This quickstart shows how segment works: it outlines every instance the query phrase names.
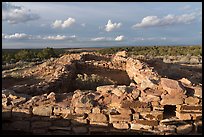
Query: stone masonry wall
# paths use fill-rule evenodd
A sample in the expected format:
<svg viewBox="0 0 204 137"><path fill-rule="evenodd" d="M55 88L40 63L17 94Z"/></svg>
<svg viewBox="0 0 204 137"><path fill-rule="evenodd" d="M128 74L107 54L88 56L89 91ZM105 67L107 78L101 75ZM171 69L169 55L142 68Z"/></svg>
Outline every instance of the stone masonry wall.
<svg viewBox="0 0 204 137"><path fill-rule="evenodd" d="M161 77L154 69L149 67L146 63L130 58L125 57L125 53L123 52L114 57L114 59L117 63L121 61L117 56L121 57L123 63L122 68L125 68L132 82L129 86L123 85L112 85L100 86L95 90L76 90L73 92L49 92L39 95L32 96L22 92L18 93L13 90L6 89L2 90L2 118L3 116L2 130L11 132L19 131L31 134L61 135L72 134L149 134L164 135L187 134L202 134L202 85L193 85L188 79L184 78L176 80Z"/></svg>

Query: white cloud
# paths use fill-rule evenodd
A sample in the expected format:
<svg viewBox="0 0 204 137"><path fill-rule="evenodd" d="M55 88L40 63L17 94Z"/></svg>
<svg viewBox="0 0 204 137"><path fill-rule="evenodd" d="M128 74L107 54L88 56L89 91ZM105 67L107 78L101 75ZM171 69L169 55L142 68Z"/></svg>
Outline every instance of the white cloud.
<svg viewBox="0 0 204 137"><path fill-rule="evenodd" d="M39 15L33 13L32 14L30 10L25 8L26 7L18 6L14 5L8 2L3 2L2 5L2 21L6 21L11 24L14 24L21 23L33 20L35 20L39 19Z"/></svg>
<svg viewBox="0 0 204 137"><path fill-rule="evenodd" d="M13 39L14 40L26 39L30 39L33 37L30 35L28 35L24 33L16 33L14 34L9 35L7 34L2 34L2 39L6 39L11 40Z"/></svg>
<svg viewBox="0 0 204 137"><path fill-rule="evenodd" d="M147 38L140 37L136 37L138 38L134 38L133 41L162 41L160 40L164 41L168 39L165 37L145 37Z"/></svg>
<svg viewBox="0 0 204 137"><path fill-rule="evenodd" d="M133 28L143 28L147 27L162 26L170 25L175 24L188 24L192 23L195 19L197 15L196 13L191 13L189 14L176 15L168 14L169 15L162 17L164 18L160 18L156 16L148 16L142 19L141 23L138 23L134 25L133 24Z"/></svg>
<svg viewBox="0 0 204 137"><path fill-rule="evenodd" d="M115 38L115 41L123 41L124 40L124 36L122 35L118 36Z"/></svg>
<svg viewBox="0 0 204 137"><path fill-rule="evenodd" d="M74 18L68 18L68 19L64 21L60 20L55 20L52 24L51 26L54 28L67 28L74 24L76 21Z"/></svg>
<svg viewBox="0 0 204 137"><path fill-rule="evenodd" d="M108 22L105 26L105 30L108 32L121 27L122 25L122 23L112 23L111 20L108 20Z"/></svg>
<svg viewBox="0 0 204 137"><path fill-rule="evenodd" d="M95 38L92 38L91 41L103 41L108 40L104 37L99 37Z"/></svg>
<svg viewBox="0 0 204 137"><path fill-rule="evenodd" d="M54 36L46 36L41 39L48 40L75 40L76 38L76 36L75 35L69 36L61 35L58 35Z"/></svg>

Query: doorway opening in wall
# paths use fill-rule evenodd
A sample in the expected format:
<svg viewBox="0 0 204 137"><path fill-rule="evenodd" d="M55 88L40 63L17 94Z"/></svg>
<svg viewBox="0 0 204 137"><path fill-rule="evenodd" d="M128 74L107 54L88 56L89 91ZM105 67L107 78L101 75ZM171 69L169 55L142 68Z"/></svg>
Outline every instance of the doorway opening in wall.
<svg viewBox="0 0 204 137"><path fill-rule="evenodd" d="M164 119L174 117L176 116L176 105L166 105L164 106L164 110L163 117Z"/></svg>

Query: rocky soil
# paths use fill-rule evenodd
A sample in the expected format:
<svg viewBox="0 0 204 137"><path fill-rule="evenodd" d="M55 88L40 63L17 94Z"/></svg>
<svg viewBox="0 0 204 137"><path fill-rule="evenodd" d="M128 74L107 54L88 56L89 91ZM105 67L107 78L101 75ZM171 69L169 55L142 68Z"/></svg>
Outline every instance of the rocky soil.
<svg viewBox="0 0 204 137"><path fill-rule="evenodd" d="M165 58L158 58L148 59L141 56L135 57L128 57L126 52L122 51L112 56L108 56L85 52L78 54L68 54L56 59L50 59L43 63L30 68L23 69L18 71L3 72L2 81L2 129L4 134L21 132L23 134L44 134L48 135L87 134L134 134L138 135L143 134L167 135L184 134L202 134L202 73L201 69L202 61L193 57L189 59L194 63L172 60L169 61Z"/></svg>

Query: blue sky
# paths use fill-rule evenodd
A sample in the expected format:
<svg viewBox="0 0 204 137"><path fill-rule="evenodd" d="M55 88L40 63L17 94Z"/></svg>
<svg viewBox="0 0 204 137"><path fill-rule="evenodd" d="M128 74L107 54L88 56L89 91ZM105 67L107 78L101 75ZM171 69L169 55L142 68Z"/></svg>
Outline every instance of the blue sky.
<svg viewBox="0 0 204 137"><path fill-rule="evenodd" d="M12 2L6 3L2 2L2 48L42 48L46 47L61 48L95 47L100 46L106 47L117 46L150 45L189 45L202 44L202 2L122 2L48 2Z"/></svg>

